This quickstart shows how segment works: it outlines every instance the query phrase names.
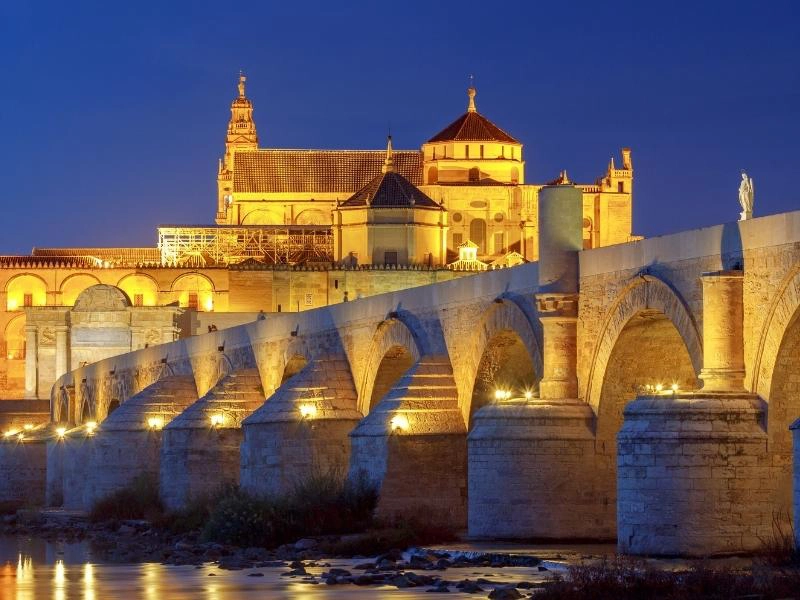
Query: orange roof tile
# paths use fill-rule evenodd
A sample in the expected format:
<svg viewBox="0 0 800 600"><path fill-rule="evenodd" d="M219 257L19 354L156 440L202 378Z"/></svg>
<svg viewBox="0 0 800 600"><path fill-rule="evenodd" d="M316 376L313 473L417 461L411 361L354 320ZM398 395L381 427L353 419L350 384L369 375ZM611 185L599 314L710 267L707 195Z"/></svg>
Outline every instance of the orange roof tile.
<svg viewBox="0 0 800 600"><path fill-rule="evenodd" d="M236 152L234 160L233 191L241 193L275 193L286 192L311 193L320 192L352 194L367 184L381 170L386 154L386 150L304 150L260 149L256 151ZM422 166L421 152L413 150L394 151L394 169L415 185L421 184Z"/></svg>

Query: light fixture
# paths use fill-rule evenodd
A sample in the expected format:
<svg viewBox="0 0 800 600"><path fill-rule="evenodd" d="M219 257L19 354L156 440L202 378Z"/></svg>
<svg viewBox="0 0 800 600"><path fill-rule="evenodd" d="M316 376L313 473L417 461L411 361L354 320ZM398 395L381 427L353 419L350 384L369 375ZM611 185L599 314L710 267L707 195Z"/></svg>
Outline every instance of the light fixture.
<svg viewBox="0 0 800 600"><path fill-rule="evenodd" d="M224 421L224 415L220 414L214 414L210 416L210 420L212 427L217 427L223 425Z"/></svg>
<svg viewBox="0 0 800 600"><path fill-rule="evenodd" d="M299 410L302 418L312 418L316 415L317 411L317 407L313 404L308 403L300 405Z"/></svg>
<svg viewBox="0 0 800 600"><path fill-rule="evenodd" d="M31 424L26 424L23 426L24 430L29 431L33 429L35 425Z"/></svg>
<svg viewBox="0 0 800 600"><path fill-rule="evenodd" d="M497 391L496 389L494 396L496 400L500 400L504 398L504 391L499 389Z"/></svg>
<svg viewBox="0 0 800 600"><path fill-rule="evenodd" d="M678 383L674 383L671 385L671 389L673 393L677 392L679 390L679 386Z"/></svg>
<svg viewBox="0 0 800 600"><path fill-rule="evenodd" d="M24 438L24 433L21 433L21 432L17 435L17 439L20 441L22 441Z"/></svg>
<svg viewBox="0 0 800 600"><path fill-rule="evenodd" d="M93 435L96 428L97 428L97 424L96 421L87 421L85 425L88 433L89 435Z"/></svg>
<svg viewBox="0 0 800 600"><path fill-rule="evenodd" d="M4 433L4 437L9 438L7 437L11 437L17 434L19 432L18 431L14 429L10 429L12 430L9 430Z"/></svg>
<svg viewBox="0 0 800 600"><path fill-rule="evenodd" d="M660 384L656 384L655 388L657 392L661 392L663 389L663 384L659 383Z"/></svg>
<svg viewBox="0 0 800 600"><path fill-rule="evenodd" d="M406 416L401 414L397 414L392 417L390 424L392 431L406 431L409 427L409 422Z"/></svg>
<svg viewBox="0 0 800 600"><path fill-rule="evenodd" d="M59 427L56 429L56 433L59 437L63 438L64 437L66 432L66 428L64 427Z"/></svg>
<svg viewBox="0 0 800 600"><path fill-rule="evenodd" d="M154 430L155 429L160 429L163 427L164 421L162 417L155 416L157 417L152 417L148 418L147 423L149 428Z"/></svg>
<svg viewBox="0 0 800 600"><path fill-rule="evenodd" d="M533 392L530 390L526 390L524 396L526 400L528 400L532 399L533 395Z"/></svg>

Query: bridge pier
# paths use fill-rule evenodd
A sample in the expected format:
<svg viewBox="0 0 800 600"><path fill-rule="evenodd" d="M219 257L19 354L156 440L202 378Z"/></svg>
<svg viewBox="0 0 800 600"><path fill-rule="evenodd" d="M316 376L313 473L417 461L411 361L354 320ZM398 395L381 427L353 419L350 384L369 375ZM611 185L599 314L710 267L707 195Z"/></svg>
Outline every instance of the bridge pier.
<svg viewBox="0 0 800 600"><path fill-rule="evenodd" d="M96 501L126 486L139 475L148 475L158 479L163 426L197 399L197 390L192 376L168 376L162 378L125 401L99 425L87 447L89 456L85 466L74 465L86 471L82 510L90 510ZM73 492L67 488L65 478L65 497ZM71 485L81 485L73 477Z"/></svg>
<svg viewBox="0 0 800 600"><path fill-rule="evenodd" d="M46 496L47 462L47 444L54 434L52 426L44 425L28 431L23 429L13 434L0 438L0 503L13 507L40 507L45 505Z"/></svg>
<svg viewBox="0 0 800 600"><path fill-rule="evenodd" d="M241 425L243 420L264 403L264 395L258 368L239 370L225 377L202 398L193 404L167 425L162 432L159 485L162 500L168 509L182 508L190 499L213 493L225 484L239 484L240 448L243 437Z"/></svg>
<svg viewBox="0 0 800 600"><path fill-rule="evenodd" d="M625 408L623 425L618 435L618 547L621 552L636 554L700 556L755 551L772 537L774 480L764 427L764 409L760 399L744 390L742 271L703 274L703 390L682 394L669 391L638 398Z"/></svg>
<svg viewBox="0 0 800 600"><path fill-rule="evenodd" d="M339 355L313 359L298 373L285 382L261 407L243 421L243 440L241 446L241 462L240 481L243 489L256 494L277 494L287 492L304 479L319 474L340 474L344 479L350 455L350 442L348 435L362 417L357 408L357 395L347 359Z"/></svg>
<svg viewBox="0 0 800 600"><path fill-rule="evenodd" d="M466 430L462 414L458 406L457 393L449 358L445 356L429 356L422 358L410 368L351 433L353 453L350 465L350 478L365 477L379 489L379 500L375 514L387 518L425 518L437 523L463 528L466 522Z"/></svg>
<svg viewBox="0 0 800 600"><path fill-rule="evenodd" d="M577 294L537 294L543 333L543 378L540 384L541 399L520 399L486 406L477 413L469 437L469 535L480 538L558 539L613 539L613 508L603 501L595 460L594 413L589 405L577 399L576 349L577 337Z"/></svg>

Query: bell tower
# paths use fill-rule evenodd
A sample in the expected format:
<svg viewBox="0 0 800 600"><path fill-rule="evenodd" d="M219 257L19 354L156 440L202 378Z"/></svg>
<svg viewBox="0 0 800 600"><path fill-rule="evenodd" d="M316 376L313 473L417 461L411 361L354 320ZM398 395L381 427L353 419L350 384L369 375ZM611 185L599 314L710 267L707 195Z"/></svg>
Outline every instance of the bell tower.
<svg viewBox="0 0 800 600"><path fill-rule="evenodd" d="M238 85L238 95L231 104L231 116L227 130L224 158L220 160L218 171L218 206L216 219L217 224L225 224L227 220L226 216L227 208L232 201L232 178L234 166L234 154L238 151L249 151L258 149L258 137L255 123L253 119L253 104L245 95L246 76L240 70Z"/></svg>

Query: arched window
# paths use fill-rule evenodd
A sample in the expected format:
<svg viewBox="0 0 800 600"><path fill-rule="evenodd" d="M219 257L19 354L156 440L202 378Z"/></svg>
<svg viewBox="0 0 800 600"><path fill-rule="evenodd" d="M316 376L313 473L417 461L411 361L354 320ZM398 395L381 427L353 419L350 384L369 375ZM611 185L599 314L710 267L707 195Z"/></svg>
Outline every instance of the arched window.
<svg viewBox="0 0 800 600"><path fill-rule="evenodd" d="M480 169L476 167L474 167L469 169L469 181L472 182L476 182L480 181Z"/></svg>
<svg viewBox="0 0 800 600"><path fill-rule="evenodd" d="M511 170L510 175L511 179L511 183L516 184L520 183L519 182L519 171L517 167L513 167Z"/></svg>
<svg viewBox="0 0 800 600"><path fill-rule="evenodd" d="M486 255L486 238L487 226L485 220L478 218L472 220L470 224L470 240L478 246L478 254L482 255Z"/></svg>
<svg viewBox="0 0 800 600"><path fill-rule="evenodd" d="M438 183L438 171L437 167L433 166L428 169L428 179L427 184L434 184Z"/></svg>

